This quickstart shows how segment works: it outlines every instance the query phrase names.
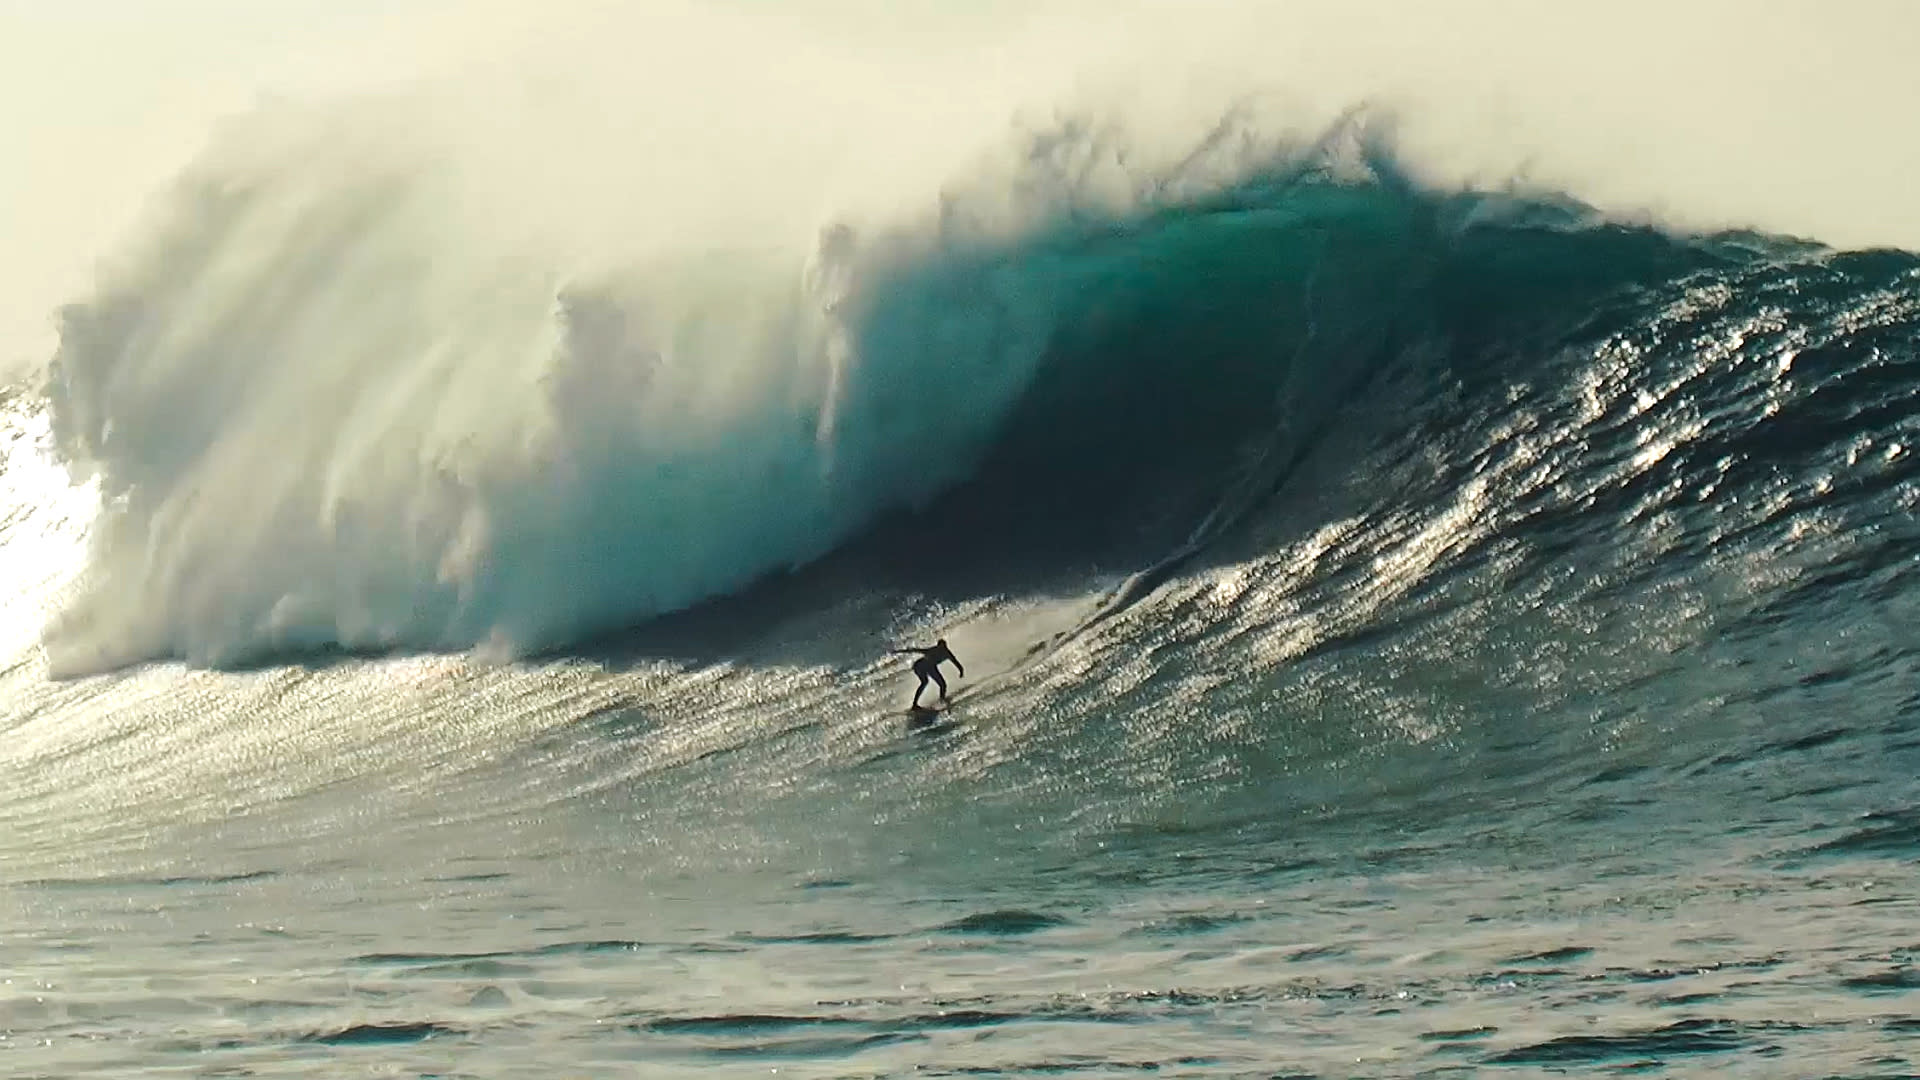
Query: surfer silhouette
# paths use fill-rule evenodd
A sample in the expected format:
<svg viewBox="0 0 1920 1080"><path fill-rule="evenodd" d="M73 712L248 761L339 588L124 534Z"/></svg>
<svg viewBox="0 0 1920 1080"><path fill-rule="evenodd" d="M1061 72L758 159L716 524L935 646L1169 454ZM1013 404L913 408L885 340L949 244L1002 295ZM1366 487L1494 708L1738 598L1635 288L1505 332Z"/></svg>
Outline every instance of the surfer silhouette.
<svg viewBox="0 0 1920 1080"><path fill-rule="evenodd" d="M920 697L930 680L938 686L943 704L948 700L947 685L939 669L940 663L949 661L954 664L960 677L965 678L964 666L948 647L945 639L941 638L930 648L915 648L889 650L893 654L906 655L919 654L912 666L913 673L919 677L911 708L920 709Z"/></svg>

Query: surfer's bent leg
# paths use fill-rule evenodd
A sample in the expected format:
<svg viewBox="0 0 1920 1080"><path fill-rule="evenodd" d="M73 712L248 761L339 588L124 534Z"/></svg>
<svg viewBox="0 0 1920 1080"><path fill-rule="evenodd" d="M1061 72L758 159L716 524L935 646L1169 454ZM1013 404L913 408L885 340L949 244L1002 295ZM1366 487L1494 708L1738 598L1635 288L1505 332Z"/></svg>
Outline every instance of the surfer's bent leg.
<svg viewBox="0 0 1920 1080"><path fill-rule="evenodd" d="M948 701L948 690L947 685L937 666L927 673L939 688L941 701ZM922 689L925 684L925 676L923 676Z"/></svg>
<svg viewBox="0 0 1920 1080"><path fill-rule="evenodd" d="M929 669L923 660L915 663L912 670L920 678L913 699L913 707L918 707L920 698L928 684L930 676ZM940 677L937 670L931 672L931 677L937 681ZM941 684L944 690L944 683Z"/></svg>

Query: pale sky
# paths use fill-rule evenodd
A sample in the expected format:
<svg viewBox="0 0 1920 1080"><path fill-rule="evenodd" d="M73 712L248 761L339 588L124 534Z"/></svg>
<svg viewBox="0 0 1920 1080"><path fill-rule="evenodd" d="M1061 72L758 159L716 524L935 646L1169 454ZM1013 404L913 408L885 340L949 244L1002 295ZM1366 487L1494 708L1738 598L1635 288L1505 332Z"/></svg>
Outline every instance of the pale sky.
<svg viewBox="0 0 1920 1080"><path fill-rule="evenodd" d="M1326 104L1382 94L1409 103L1408 143L1419 156L1490 182L1515 169L1613 209L1644 209L1686 225L1751 224L1849 246L1885 243L1920 248L1920 63L1920 4L1897 0L1618 0L1583 4L1513 0L1137 0L975 3L733 0L701 6L670 0L0 0L0 374L47 357L53 308L85 293L95 261L116 249L147 199L202 148L214 123L271 95L314 102L359 91L508 71L577 22L595 46L581 63L618 67L626 40L670 51L676 34L721 6L752 17L726 30L758 37L759 55L793 55L820 66L822 83L847 78L820 48L889 58L895 70L912 71L916 56L943 55L950 84L917 87L930 104L1064 85L1070 69L1142 92L1278 84ZM606 102L611 110L674 108L656 98ZM842 90L881 98L898 91L885 81ZM752 73L743 62L742 109L752 108ZM568 77L549 46L545 78Z"/></svg>
<svg viewBox="0 0 1920 1080"><path fill-rule="evenodd" d="M447 0L0 0L0 375L22 361L43 360L50 340L51 309L84 291L94 260L112 248L156 189L191 160L219 117L244 110L263 94L327 93L362 82L403 77L409 66L405 43Z"/></svg>

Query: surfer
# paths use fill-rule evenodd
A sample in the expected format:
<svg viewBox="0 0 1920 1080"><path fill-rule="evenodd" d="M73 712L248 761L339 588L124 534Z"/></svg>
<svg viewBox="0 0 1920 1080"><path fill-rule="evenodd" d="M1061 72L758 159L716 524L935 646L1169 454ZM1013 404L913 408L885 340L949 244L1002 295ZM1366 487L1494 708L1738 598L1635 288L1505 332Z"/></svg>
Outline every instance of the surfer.
<svg viewBox="0 0 1920 1080"><path fill-rule="evenodd" d="M949 661L954 663L960 677L965 678L964 666L948 647L945 638L940 638L931 648L894 649L890 653L903 655L920 654L912 666L913 673L919 677L911 708L920 709L920 697L930 680L938 686L942 703L948 702L947 685L939 669L940 663Z"/></svg>

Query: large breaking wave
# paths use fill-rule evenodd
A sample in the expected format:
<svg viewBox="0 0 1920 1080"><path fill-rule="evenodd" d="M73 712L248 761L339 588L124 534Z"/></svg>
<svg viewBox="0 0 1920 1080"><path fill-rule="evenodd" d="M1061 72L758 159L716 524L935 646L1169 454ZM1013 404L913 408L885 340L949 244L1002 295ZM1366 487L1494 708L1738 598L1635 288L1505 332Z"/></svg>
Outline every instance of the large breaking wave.
<svg viewBox="0 0 1920 1080"><path fill-rule="evenodd" d="M1738 236L1696 241L1610 223L1568 199L1437 191L1415 182L1358 121L1294 143L1228 120L1176 156L1145 156L1111 128L1068 122L1023 140L1010 164L980 171L905 212L845 216L750 243L685 236L591 265L549 244L485 227L495 205L429 151L328 123L307 130L276 115L240 130L171 194L146 245L108 272L95 295L64 310L49 392L60 454L100 481L104 504L81 587L46 633L54 670L75 673L165 656L216 667L311 648L540 650L685 607L826 554L892 510L913 508L970 478L940 560L978 547L1002 562L1052 556L1138 570L1189 552L1263 496L1341 404L1409 357L1461 371L1555 342L1611 291L1791 249Z"/></svg>

